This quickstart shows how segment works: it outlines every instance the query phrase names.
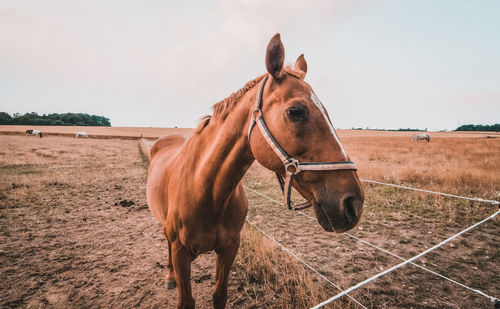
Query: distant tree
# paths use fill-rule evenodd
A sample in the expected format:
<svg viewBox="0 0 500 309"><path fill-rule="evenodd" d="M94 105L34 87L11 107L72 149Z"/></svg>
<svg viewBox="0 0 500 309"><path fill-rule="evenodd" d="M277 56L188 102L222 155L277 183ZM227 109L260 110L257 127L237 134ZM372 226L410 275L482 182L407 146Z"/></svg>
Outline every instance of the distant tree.
<svg viewBox="0 0 500 309"><path fill-rule="evenodd" d="M401 128L394 131L427 131L427 128L423 129L425 130L420 129L408 128Z"/></svg>
<svg viewBox="0 0 500 309"><path fill-rule="evenodd" d="M12 118L8 113L4 112L0 112L0 125L6 125L11 124L12 120Z"/></svg>
<svg viewBox="0 0 500 309"><path fill-rule="evenodd" d="M35 125L58 126L69 126L73 125L84 126L111 126L111 121L107 118L102 116L79 113L70 113L58 114L56 113L39 115L33 112L22 115L19 113L15 113L11 116L5 112L0 112L0 125L12 124L16 125Z"/></svg>
<svg viewBox="0 0 500 309"><path fill-rule="evenodd" d="M462 125L458 127L455 131L485 131L500 132L500 124L486 125L481 125L465 124L467 125Z"/></svg>

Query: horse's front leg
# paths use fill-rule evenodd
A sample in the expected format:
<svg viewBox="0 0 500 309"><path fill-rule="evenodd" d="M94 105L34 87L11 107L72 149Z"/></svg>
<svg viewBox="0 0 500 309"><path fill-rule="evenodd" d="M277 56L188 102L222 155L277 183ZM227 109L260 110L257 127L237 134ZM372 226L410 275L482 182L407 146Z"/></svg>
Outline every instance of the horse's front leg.
<svg viewBox="0 0 500 309"><path fill-rule="evenodd" d="M227 296L228 280L231 267L233 263L239 247L239 237L229 246L222 249L215 250L217 254L216 275L216 284L215 289L213 295L213 306L217 309L221 308L225 308L227 300Z"/></svg>
<svg viewBox="0 0 500 309"><path fill-rule="evenodd" d="M171 244L167 236L166 228L164 228L165 237L166 237L168 245L168 252L167 271L167 278L166 276L167 289L174 289L176 286L176 282L175 275L172 262L172 255Z"/></svg>
<svg viewBox="0 0 500 309"><path fill-rule="evenodd" d="M191 279L191 264L193 260L192 256L184 246L178 241L174 241L171 245L172 260L173 268L175 272L175 276L177 281L178 293L178 299L177 308L183 308L190 309L195 308L195 302L192 296L190 277Z"/></svg>

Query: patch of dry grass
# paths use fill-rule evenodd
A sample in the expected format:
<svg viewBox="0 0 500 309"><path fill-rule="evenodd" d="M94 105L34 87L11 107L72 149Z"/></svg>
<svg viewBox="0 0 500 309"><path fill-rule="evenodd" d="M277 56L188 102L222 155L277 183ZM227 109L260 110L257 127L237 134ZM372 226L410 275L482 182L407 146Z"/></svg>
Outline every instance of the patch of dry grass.
<svg viewBox="0 0 500 309"><path fill-rule="evenodd" d="M461 195L471 195L491 199L500 198L500 193L498 185L500 181L500 173L496 172L500 166L500 139L476 138L460 138L448 137L433 138L431 133L431 143L419 142L411 143L407 137L354 137L344 138L344 145L351 158L358 164L360 177L370 179L394 183L402 183L433 190Z"/></svg>
<svg viewBox="0 0 500 309"><path fill-rule="evenodd" d="M430 143L410 143L410 136L367 136L353 135L341 138L352 160L358 164L360 177L456 194L499 199L498 187L500 176L497 172L500 162L500 140L463 136L448 139L446 135L432 139ZM494 212L496 208L488 204L455 199L378 185L365 184L365 210L359 226L349 233L404 257L411 257ZM259 226L341 287L346 288L396 264L400 261L342 235L325 233L317 224L249 191L249 215ZM446 282L434 276L410 266L379 279L356 292L355 298L365 305L377 307L438 307L449 308L488 305L488 300ZM419 260L421 264L474 287L479 287L491 295L498 295L498 290L491 282L492 268L495 275L499 269L495 262L499 251L494 239L499 236L498 219L461 238L460 243L447 246ZM274 176L256 163L245 176L244 184L278 201L283 199ZM313 289L325 283L320 279L307 289ZM478 247L485 251L482 256L477 253ZM330 291L325 299L338 292ZM457 300L466 298L465 302Z"/></svg>
<svg viewBox="0 0 500 309"><path fill-rule="evenodd" d="M244 274L245 284L241 289L243 293L247 294L250 298L254 300L257 306L281 308L305 308L315 304L321 299L325 298L327 294L323 286L315 284L309 272L288 254L272 243L253 227L246 226L242 232L241 244L236 263L238 270Z"/></svg>

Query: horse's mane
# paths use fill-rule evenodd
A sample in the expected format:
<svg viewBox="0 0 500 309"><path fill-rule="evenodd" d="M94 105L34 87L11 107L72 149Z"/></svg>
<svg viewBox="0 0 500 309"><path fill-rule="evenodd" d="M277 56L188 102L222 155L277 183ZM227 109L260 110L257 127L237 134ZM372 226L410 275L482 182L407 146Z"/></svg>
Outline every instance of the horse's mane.
<svg viewBox="0 0 500 309"><path fill-rule="evenodd" d="M212 117L219 119L224 120L239 100L251 89L263 79L266 75L262 75L248 82L240 89L233 93L228 97L217 103L212 106L213 113Z"/></svg>
<svg viewBox="0 0 500 309"><path fill-rule="evenodd" d="M201 118L200 122L194 132L196 134L200 133L209 123L212 118L223 120L225 120L228 115L232 110L236 104L245 94L262 80L267 74L264 74L248 82L241 88L235 92L230 95L230 96L215 104L212 107L213 114L205 116ZM294 70L292 67L288 66L283 69L286 73L300 79L304 79L305 73L299 70Z"/></svg>
<svg viewBox="0 0 500 309"><path fill-rule="evenodd" d="M263 79L266 75L264 74L248 82L241 88L235 92L230 95L230 96L215 104L212 107L213 115L207 115L201 118L199 123L197 127L194 131L195 134L199 134L209 123L212 118L223 120L225 120L228 115L233 108L240 99L251 89Z"/></svg>

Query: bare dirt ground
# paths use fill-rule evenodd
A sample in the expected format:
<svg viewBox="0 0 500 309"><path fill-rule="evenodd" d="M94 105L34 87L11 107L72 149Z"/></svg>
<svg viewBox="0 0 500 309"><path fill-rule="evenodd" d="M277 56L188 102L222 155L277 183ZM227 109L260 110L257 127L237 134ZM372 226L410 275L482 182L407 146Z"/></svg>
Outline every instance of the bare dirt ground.
<svg viewBox="0 0 500 309"><path fill-rule="evenodd" d="M0 297L0 307L48 308L87 307L175 307L177 292L165 290L166 243L159 226L147 208L145 196L146 160L141 153L138 141L126 140L79 140L63 137L42 138L0 135ZM370 242L405 258L412 257L453 234L493 213L497 209L489 205L437 197L390 188L365 184L366 204L362 221L350 234ZM250 205L249 218L336 284L344 289L400 262L394 258L352 239L348 235L325 233L317 223L247 190ZM489 300L412 266L408 265L350 294L368 308L485 308L493 306ZM418 264L494 296L499 297L499 250L497 242L500 231L497 218L419 260ZM272 307L280 292L262 289L259 282L250 282L242 272L244 260L240 253L233 268L229 291L228 308L251 308ZM207 254L198 258L193 265L193 292L199 308L211 308L215 255ZM244 178L244 184L249 188L270 196L278 201L282 199L272 174L255 164ZM316 284L333 296L339 291L313 275ZM350 143L347 136L346 147L349 153L362 142ZM358 307L343 301L333 307ZM366 156L366 162L378 163L376 156ZM495 197L495 184L487 192ZM363 156L354 157L364 165Z"/></svg>
<svg viewBox="0 0 500 309"><path fill-rule="evenodd" d="M88 140L59 137L42 138L0 135L0 266L0 307L7 308L132 307L175 307L178 291L165 289L166 242L159 226L147 208L145 196L146 162L140 153L138 141L122 140ZM197 259L193 266L193 282L197 303L200 308L210 307L214 278L215 255L208 254ZM235 274L230 283L230 304L240 304L244 302L238 292L238 278Z"/></svg>

